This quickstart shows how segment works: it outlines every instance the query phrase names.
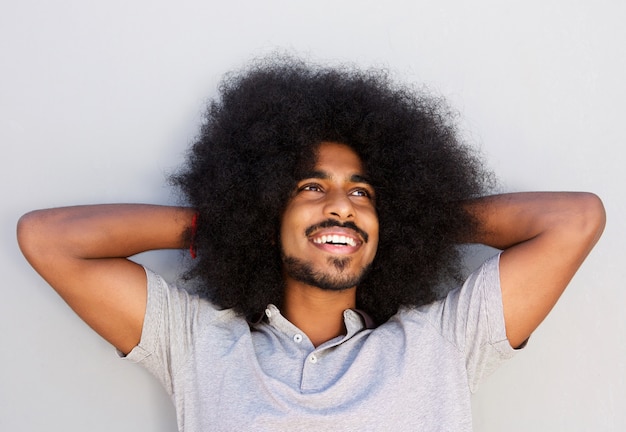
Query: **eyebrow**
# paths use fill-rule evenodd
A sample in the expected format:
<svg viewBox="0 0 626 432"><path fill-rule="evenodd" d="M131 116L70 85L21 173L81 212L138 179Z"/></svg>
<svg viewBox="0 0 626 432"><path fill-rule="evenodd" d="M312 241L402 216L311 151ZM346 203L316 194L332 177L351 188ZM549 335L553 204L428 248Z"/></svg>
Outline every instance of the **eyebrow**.
<svg viewBox="0 0 626 432"><path fill-rule="evenodd" d="M310 178L324 180L328 180L333 177L325 171L317 170L306 172L301 176L300 180L308 179ZM366 177L360 174L353 174L349 177L349 181L353 183L362 183L367 184L371 186L372 184Z"/></svg>

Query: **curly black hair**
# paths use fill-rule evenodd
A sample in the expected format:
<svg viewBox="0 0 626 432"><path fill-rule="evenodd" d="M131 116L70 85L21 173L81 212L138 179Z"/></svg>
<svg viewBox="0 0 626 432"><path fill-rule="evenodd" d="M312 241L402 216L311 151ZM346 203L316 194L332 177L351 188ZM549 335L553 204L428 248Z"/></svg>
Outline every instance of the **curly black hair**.
<svg viewBox="0 0 626 432"><path fill-rule="evenodd" d="M459 139L453 115L441 99L393 82L386 71L313 65L291 57L271 56L253 63L241 71L227 75L220 87L220 98L209 103L199 136L189 151L186 163L171 179L182 192L186 201L199 212L199 227L194 241L199 255L186 272L187 278L195 280L199 291L219 307L232 308L252 320L268 303L281 304L284 290L278 234L281 215L305 167L313 165L316 147L325 140L349 145L361 158L369 180L375 189L380 231L379 247L371 269L357 288L357 307L367 311L379 322L387 321L401 305L418 306L436 300L436 287L459 276L461 256L456 244L477 228L477 222L464 210L463 201L484 194L489 187L491 176L474 150Z"/></svg>

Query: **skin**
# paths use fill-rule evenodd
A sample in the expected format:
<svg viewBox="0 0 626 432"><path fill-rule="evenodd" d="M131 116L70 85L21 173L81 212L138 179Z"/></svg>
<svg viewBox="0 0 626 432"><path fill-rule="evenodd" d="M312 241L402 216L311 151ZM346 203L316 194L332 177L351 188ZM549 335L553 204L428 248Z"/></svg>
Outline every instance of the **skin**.
<svg viewBox="0 0 626 432"><path fill-rule="evenodd" d="M477 215L483 227L482 233L468 241L485 244L503 250L500 260L500 278L507 338L514 348L526 341L552 309L582 263L602 234L607 219L602 202L596 195L588 193L564 192L559 193L539 192L498 195L475 200L467 204L468 211Z"/></svg>
<svg viewBox="0 0 626 432"><path fill-rule="evenodd" d="M186 208L128 204L69 207L35 211L22 216L17 227L18 242L27 260L85 322L122 352L127 353L139 342L146 306L146 277L142 268L127 258L146 250L187 248L182 235L190 226L194 210ZM515 348L526 340L547 315L601 234L605 223L605 213L601 200L591 193L519 193L480 198L466 203L467 210L477 216L482 229L476 237L459 239L460 242L481 243L501 249L500 273L506 331L510 344ZM378 233L378 224L372 199L374 191L362 178L361 160L348 147L337 143L323 143L320 147L315 173L301 180L282 217L281 240L284 254L309 263L311 268L333 279L357 275L375 256ZM285 269L285 300L281 311L307 335L315 346L344 332L342 314L345 309L354 307L356 286L338 290L321 289L296 279ZM306 234L307 228L327 219L341 221L352 220L369 235L368 243L358 244L361 238L351 230L332 228L328 232L352 236L359 246L318 245L310 240L319 237L320 231ZM342 271L328 264L328 258L351 258ZM369 201L363 196L364 190L371 193Z"/></svg>
<svg viewBox="0 0 626 432"><path fill-rule="evenodd" d="M69 207L35 211L24 215L18 223L17 235L19 244L25 256L34 268L57 292L80 317L99 334L123 353L128 353L140 340L147 299L145 271L139 265L126 258L143 251L159 249L176 249L188 247L182 240L184 232L190 224L194 213L192 209L135 204L129 205L102 205Z"/></svg>
<svg viewBox="0 0 626 432"><path fill-rule="evenodd" d="M352 284L341 290L322 289L296 278L285 270L285 301L281 309L284 316L306 333L315 346L344 332L343 310L356 307L356 292L358 281L364 270L374 260L378 242L378 219L376 214L374 188L367 182L360 159L348 146L337 143L322 143L318 149L317 162L313 171L298 182L296 192L287 205L282 217L281 230L281 242L283 255L301 260L309 265L312 271L335 281L352 280ZM309 230L327 219L341 223L352 222L361 230L362 234L350 228L336 226ZM334 244L322 241L333 235L338 235L340 241L350 242L350 244ZM344 268L333 264L336 259L346 263Z"/></svg>

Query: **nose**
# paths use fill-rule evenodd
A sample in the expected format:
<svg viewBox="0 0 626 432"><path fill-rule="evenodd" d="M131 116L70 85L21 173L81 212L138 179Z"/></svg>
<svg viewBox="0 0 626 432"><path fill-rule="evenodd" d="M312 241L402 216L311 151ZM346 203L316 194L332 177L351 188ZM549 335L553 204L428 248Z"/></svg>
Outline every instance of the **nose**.
<svg viewBox="0 0 626 432"><path fill-rule="evenodd" d="M327 194L324 211L327 216L335 217L341 219L347 219L354 218L355 210L352 202L343 190L336 190Z"/></svg>

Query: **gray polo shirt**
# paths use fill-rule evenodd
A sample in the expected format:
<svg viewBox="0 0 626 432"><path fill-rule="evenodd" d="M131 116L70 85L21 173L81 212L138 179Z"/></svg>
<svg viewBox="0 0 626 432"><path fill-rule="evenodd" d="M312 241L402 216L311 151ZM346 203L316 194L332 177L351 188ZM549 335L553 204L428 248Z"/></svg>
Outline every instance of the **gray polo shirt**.
<svg viewBox="0 0 626 432"><path fill-rule="evenodd" d="M403 308L387 322L375 328L369 328L360 314L352 310L345 310L344 319L347 333L315 348L304 333L283 317L275 306L268 305L265 320L253 326L231 310L218 310L209 302L167 284L161 277L148 270L148 303L141 341L126 358L142 364L161 381L175 404L180 431L225 431L244 430L267 431L470 431L472 427L470 396L482 379L514 353L506 339L496 255L474 272L460 289L453 290L443 300L418 308Z"/></svg>

